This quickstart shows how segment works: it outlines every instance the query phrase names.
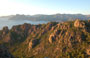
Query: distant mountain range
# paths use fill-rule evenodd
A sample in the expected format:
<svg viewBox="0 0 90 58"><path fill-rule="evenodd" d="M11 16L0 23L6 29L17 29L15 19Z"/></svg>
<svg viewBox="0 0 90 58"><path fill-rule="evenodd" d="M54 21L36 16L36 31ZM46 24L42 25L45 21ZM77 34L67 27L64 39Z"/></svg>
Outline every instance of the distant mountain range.
<svg viewBox="0 0 90 58"><path fill-rule="evenodd" d="M9 18L9 20L25 20L38 21L58 21L56 22L60 21L58 22L66 21L73 20L77 19L86 20L90 19L90 15L76 14L60 14L46 15L40 14L34 15L30 16L32 15L25 15L15 14L17 15L5 16L1 17L4 18Z"/></svg>

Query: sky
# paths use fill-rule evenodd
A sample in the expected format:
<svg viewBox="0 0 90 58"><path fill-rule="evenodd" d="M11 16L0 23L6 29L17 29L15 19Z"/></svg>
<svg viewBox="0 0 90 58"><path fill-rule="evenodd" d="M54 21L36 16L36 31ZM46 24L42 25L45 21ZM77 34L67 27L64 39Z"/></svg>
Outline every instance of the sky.
<svg viewBox="0 0 90 58"><path fill-rule="evenodd" d="M57 13L64 14L82 14L89 15L90 13L90 0L0 0L0 16L12 15L19 14L31 15L40 14L49 14L47 15L51 14L55 14Z"/></svg>

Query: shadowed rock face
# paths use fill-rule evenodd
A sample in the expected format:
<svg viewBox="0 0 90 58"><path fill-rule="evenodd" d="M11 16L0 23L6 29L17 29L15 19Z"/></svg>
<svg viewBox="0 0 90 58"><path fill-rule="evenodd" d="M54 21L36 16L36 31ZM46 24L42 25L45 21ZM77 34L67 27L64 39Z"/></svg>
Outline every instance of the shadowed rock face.
<svg viewBox="0 0 90 58"><path fill-rule="evenodd" d="M0 45L0 58L15 58L9 53L10 52L6 49L7 48L2 45Z"/></svg>

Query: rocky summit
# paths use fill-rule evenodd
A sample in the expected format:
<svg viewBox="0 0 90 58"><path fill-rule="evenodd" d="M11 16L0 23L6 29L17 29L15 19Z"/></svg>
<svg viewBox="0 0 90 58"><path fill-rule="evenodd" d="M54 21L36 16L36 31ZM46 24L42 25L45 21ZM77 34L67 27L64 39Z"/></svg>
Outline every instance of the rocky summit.
<svg viewBox="0 0 90 58"><path fill-rule="evenodd" d="M25 23L25 24L14 26L10 29L7 28L9 27L5 27L1 30L0 31L0 58L89 58L90 56L90 20L83 21L83 20L76 19L75 21L59 22L50 22L46 24L43 24L33 25Z"/></svg>

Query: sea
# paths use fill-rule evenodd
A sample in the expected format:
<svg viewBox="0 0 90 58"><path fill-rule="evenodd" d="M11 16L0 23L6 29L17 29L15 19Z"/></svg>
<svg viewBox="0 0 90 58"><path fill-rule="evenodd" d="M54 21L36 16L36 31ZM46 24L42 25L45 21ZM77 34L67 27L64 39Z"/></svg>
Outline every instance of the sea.
<svg viewBox="0 0 90 58"><path fill-rule="evenodd" d="M23 23L35 24L35 25L40 24L45 24L49 22L47 21L36 21L24 20L10 20L7 18L0 18L0 31L3 27L8 26L9 30L10 28L11 30L12 26L16 25L25 24Z"/></svg>

